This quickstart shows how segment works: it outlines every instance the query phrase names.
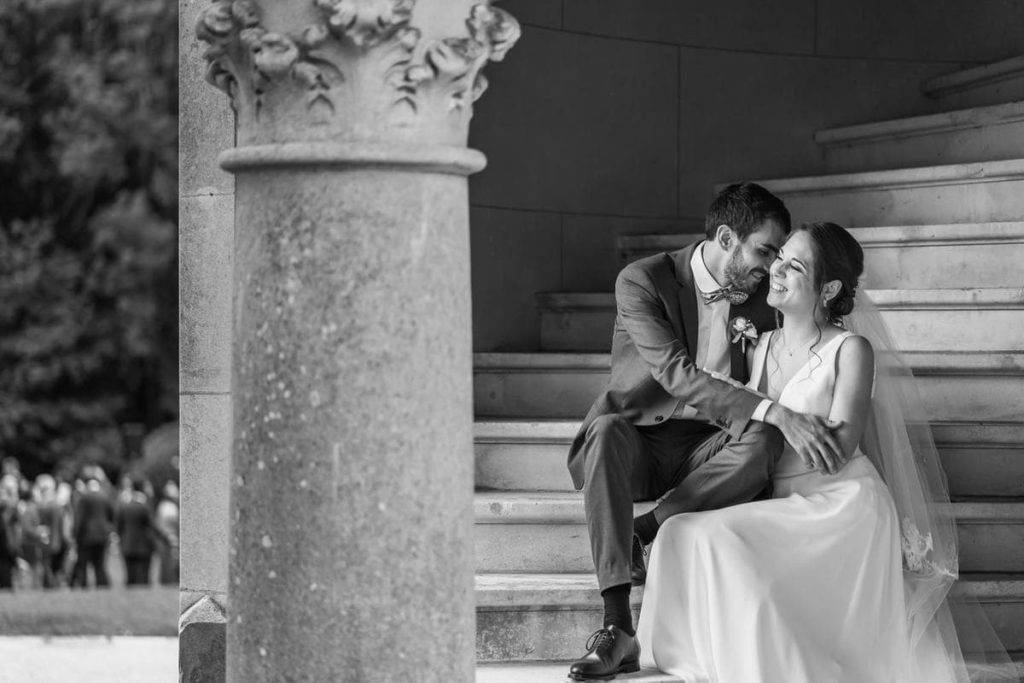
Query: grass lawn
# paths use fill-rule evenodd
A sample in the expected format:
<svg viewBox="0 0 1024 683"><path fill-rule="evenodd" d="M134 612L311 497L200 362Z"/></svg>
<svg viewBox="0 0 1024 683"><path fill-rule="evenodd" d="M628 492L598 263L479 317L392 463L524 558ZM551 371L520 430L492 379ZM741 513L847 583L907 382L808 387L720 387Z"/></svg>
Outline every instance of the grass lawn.
<svg viewBox="0 0 1024 683"><path fill-rule="evenodd" d="M121 587L107 589L0 592L0 636L30 635L45 636L89 635L94 636L177 636L178 606L178 588L174 586L125 589Z"/></svg>

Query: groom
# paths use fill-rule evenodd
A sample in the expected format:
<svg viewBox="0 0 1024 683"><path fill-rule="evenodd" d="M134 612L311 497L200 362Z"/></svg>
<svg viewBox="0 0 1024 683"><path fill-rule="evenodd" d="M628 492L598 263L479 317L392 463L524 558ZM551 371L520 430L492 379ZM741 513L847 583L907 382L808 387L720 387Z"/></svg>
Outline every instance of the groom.
<svg viewBox="0 0 1024 683"><path fill-rule="evenodd" d="M593 404L571 446L567 463L576 489L582 488L593 557L604 606L604 625L590 640L588 653L570 666L571 680L604 680L639 668L639 655L629 602L631 583L642 584L646 577L642 548L653 541L661 522L677 513L718 508L751 500L765 489L786 439L802 456L822 447L841 452L829 426L819 418L801 415L735 385L748 381L743 341L776 326L774 312L767 306L768 270L790 229L790 215L782 201L756 183L730 184L714 199L705 217L706 239L682 249L641 259L622 269L615 290L617 313L613 335L610 385ZM652 511L633 519L633 501L661 499Z"/></svg>

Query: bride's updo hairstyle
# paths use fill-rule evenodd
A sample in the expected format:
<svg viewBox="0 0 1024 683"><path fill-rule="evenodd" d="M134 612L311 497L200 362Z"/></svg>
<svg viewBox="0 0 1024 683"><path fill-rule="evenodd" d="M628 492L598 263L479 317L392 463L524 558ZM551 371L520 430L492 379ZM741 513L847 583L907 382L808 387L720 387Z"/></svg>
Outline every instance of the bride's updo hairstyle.
<svg viewBox="0 0 1024 683"><path fill-rule="evenodd" d="M827 303L825 310L827 322L838 324L842 318L852 312L859 278L863 272L864 262L863 249L854 237L844 228L833 222L805 223L798 230L808 232L816 257L816 266L814 274L815 287L820 290L827 282L838 280L842 284L840 291Z"/></svg>

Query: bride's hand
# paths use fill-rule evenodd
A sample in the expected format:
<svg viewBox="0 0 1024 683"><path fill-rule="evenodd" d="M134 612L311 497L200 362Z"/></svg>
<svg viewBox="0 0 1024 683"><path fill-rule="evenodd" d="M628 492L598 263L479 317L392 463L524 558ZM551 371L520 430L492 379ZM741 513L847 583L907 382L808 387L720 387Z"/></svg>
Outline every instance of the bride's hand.
<svg viewBox="0 0 1024 683"><path fill-rule="evenodd" d="M777 403L773 403L765 416L765 421L778 427L787 441L809 469L816 469L829 474L834 474L840 470L847 460L835 432L843 424L838 422L829 422L817 416L800 414Z"/></svg>

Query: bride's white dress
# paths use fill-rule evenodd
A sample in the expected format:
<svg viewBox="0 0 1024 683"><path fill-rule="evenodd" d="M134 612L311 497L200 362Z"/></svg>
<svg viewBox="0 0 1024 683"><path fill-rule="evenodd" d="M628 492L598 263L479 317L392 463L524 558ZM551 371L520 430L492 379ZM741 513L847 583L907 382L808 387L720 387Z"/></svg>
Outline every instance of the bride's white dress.
<svg viewBox="0 0 1024 683"><path fill-rule="evenodd" d="M835 476L808 470L788 445L775 472L773 498L717 510L674 516L662 525L652 548L638 629L642 664L679 676L688 682L739 683L942 683L955 680L954 668L933 630L912 648L909 641L903 579L900 529L896 509L885 483L867 457L859 452ZM831 408L838 350L850 332L832 339L797 373L774 399L795 411L827 417ZM755 355L750 386L759 387L769 340L763 337Z"/></svg>

